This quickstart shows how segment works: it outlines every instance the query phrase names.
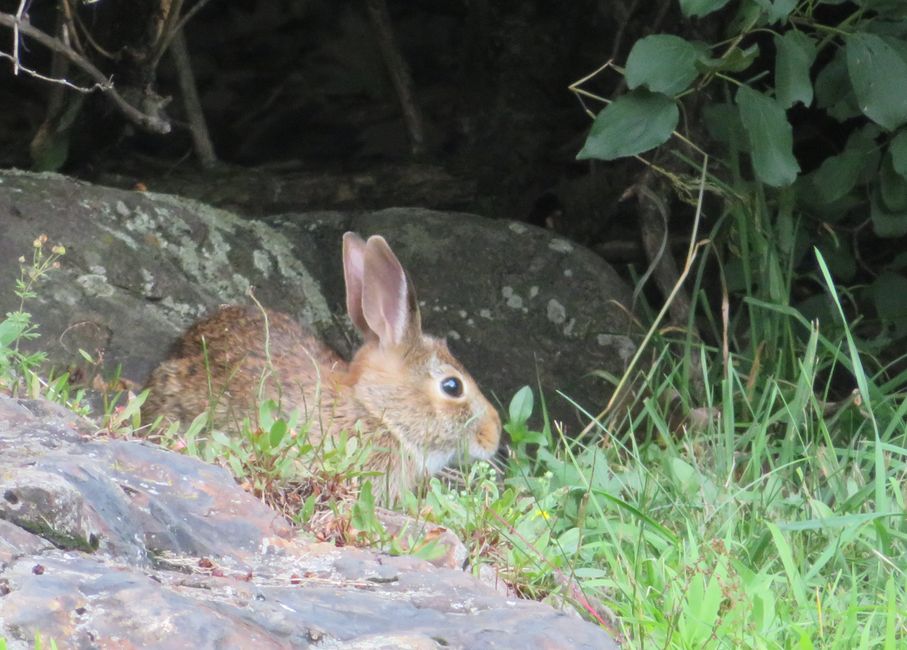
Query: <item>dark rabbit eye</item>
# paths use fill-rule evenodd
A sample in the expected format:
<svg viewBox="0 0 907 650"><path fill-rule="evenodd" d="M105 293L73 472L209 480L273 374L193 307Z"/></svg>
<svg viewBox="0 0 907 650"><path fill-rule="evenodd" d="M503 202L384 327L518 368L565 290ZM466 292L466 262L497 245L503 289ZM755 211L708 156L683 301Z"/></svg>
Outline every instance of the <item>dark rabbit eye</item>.
<svg viewBox="0 0 907 650"><path fill-rule="evenodd" d="M443 392L449 396L457 398L463 395L463 387L462 383L458 378L451 376L442 380L440 385Z"/></svg>

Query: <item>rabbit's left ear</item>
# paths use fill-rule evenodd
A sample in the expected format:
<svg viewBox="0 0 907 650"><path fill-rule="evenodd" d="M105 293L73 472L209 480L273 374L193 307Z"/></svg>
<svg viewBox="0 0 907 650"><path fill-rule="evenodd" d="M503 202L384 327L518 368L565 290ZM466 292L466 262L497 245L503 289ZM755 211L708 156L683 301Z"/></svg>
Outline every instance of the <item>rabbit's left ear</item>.
<svg viewBox="0 0 907 650"><path fill-rule="evenodd" d="M369 328L378 338L382 347L396 347L408 341L416 340L422 336L421 320L415 292L402 266L382 236L371 236L365 245L361 298L362 314Z"/></svg>
<svg viewBox="0 0 907 650"><path fill-rule="evenodd" d="M362 303L366 242L354 232L346 232L343 237L343 266L346 291L346 305L348 314L353 324L366 339L375 339L375 334L369 327L363 314Z"/></svg>

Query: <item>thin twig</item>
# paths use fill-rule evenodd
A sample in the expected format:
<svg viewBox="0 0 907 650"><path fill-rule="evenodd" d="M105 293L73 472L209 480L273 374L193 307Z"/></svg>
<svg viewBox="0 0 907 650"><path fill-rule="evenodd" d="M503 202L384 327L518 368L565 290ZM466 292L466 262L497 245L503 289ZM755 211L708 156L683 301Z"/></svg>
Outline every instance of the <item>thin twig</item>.
<svg viewBox="0 0 907 650"><path fill-rule="evenodd" d="M412 76L408 66L401 52L393 31L389 12L385 0L366 0L366 6L384 63L396 91L409 137L412 153L417 156L423 153L425 144L424 123L421 111L416 101Z"/></svg>
<svg viewBox="0 0 907 650"><path fill-rule="evenodd" d="M209 133L198 93L195 77L192 69L184 32L178 29L175 37L169 50L175 67L185 110L196 155L203 168L210 169L216 166L218 160Z"/></svg>
<svg viewBox="0 0 907 650"><path fill-rule="evenodd" d="M160 60L169 47L170 43L177 33L176 24L182 9L183 0L171 0L164 19L164 23L157 37L157 42L153 44L152 55L151 53L149 69L153 71L156 70Z"/></svg>
<svg viewBox="0 0 907 650"><path fill-rule="evenodd" d="M19 37L18 22L21 21L24 13L25 6L29 0L21 0L15 16L17 23L13 29L13 51L12 58L14 66L13 75L18 76L20 67L19 64Z"/></svg>
<svg viewBox="0 0 907 650"><path fill-rule="evenodd" d="M138 125L149 131L162 134L170 133L171 128L169 121L142 112L127 102L116 90L111 80L89 61L63 42L34 27L28 22L6 13L0 13L0 25L4 25L33 39L53 51L61 54L88 74L96 83L95 87L105 92L125 116ZM18 60L15 56L0 52L1 57L13 60L14 65L18 66ZM45 78L49 82L60 83L78 89L70 82ZM22 68L31 75L40 78L45 77L36 72Z"/></svg>
<svg viewBox="0 0 907 650"><path fill-rule="evenodd" d="M628 24L634 13L639 3L639 0L632 0L617 28L614 37L610 56L608 60L616 60L620 52L624 35Z"/></svg>
<svg viewBox="0 0 907 650"><path fill-rule="evenodd" d="M86 53L80 41L74 18L74 11L69 0L61 0L61 4L62 10L59 14L59 23L58 32L63 34L63 42L71 46L75 50L84 56ZM72 39L74 46L70 44L69 39Z"/></svg>
<svg viewBox="0 0 907 650"><path fill-rule="evenodd" d="M211 1L209 0L200 0L177 21L173 25L171 31L163 33L152 61L152 69L156 68L160 58L167 50L176 36L195 15Z"/></svg>
<svg viewBox="0 0 907 650"><path fill-rule="evenodd" d="M623 397L623 389L657 329L667 313L690 272L699 250L710 243L708 239L697 241L704 192L706 185L707 170L709 160L706 156L702 164L702 169L699 184L699 193L696 212L684 267L674 287L647 332L605 407L595 418L590 421L579 435L579 439L586 435L596 426L601 426L601 421Z"/></svg>
<svg viewBox="0 0 907 650"><path fill-rule="evenodd" d="M110 85L107 82L103 83L97 83L90 87L85 87L77 85L64 78L57 78L41 74L24 66L19 65L15 58L11 55L5 52L0 51L0 58L8 60L14 63L19 70L39 80L64 86L81 93L90 93L96 90L106 91Z"/></svg>
<svg viewBox="0 0 907 650"><path fill-rule="evenodd" d="M75 33L81 31L89 45L100 55L110 60L116 60L118 56L102 47L93 37L90 31L85 25L77 11L72 11L72 17L74 24L72 31ZM80 52L87 57L84 47L80 47ZM64 4L68 7L69 0Z"/></svg>

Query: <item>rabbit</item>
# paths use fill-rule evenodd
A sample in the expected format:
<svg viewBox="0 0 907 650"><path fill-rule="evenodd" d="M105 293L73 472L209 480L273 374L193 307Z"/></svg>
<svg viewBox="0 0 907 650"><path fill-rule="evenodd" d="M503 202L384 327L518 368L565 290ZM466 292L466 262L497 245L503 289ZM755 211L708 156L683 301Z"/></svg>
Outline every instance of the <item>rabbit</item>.
<svg viewBox="0 0 907 650"><path fill-rule="evenodd" d="M175 346L173 355L152 371L146 387L150 389L143 413L185 423L206 411L215 427L229 431L264 398L276 399L285 412L298 407L304 416L312 419L311 435L317 441L345 430L351 434L359 427L375 448L365 469L385 475L373 481L373 490L394 496L443 469L462 451L477 460L489 460L497 451L501 437L501 419L462 364L451 354L445 341L422 333L420 314L413 285L385 239L377 234L365 241L351 231L343 236L343 265L348 316L365 340L350 362L283 313L254 307L226 306L189 328Z"/></svg>

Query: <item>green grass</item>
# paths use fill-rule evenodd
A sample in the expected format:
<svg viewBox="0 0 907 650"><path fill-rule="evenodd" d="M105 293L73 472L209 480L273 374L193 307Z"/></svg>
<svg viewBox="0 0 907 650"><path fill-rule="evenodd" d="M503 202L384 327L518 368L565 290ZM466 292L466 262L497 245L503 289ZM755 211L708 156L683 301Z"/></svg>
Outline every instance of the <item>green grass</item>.
<svg viewBox="0 0 907 650"><path fill-rule="evenodd" d="M632 640L632 647L698 648L717 647L897 647L896 638L903 644L907 609L904 544L904 400L899 400L900 413L885 423L888 436L876 439L867 407L846 406L853 413L827 415L812 392L797 389L815 383L814 359L805 358L800 385L782 385L772 379L748 396L744 379L730 369L720 388L722 418L702 431L677 437L652 399L634 421L638 435L657 442L636 445L602 427L599 438L585 445L571 444L555 455L541 454L527 473L540 479L511 474L511 483L528 486L538 497L538 507L551 514L535 542L559 555L558 568L568 567L585 598L606 604L616 614L621 635ZM549 568L541 564L529 578L542 588L553 588ZM854 427L851 436L837 440L832 418L847 418Z"/></svg>
<svg viewBox="0 0 907 650"><path fill-rule="evenodd" d="M755 371L753 361L732 354L724 366L721 351L696 345L706 388L699 399L685 374L684 352L690 342L653 338L652 347L665 351L644 375L639 399L622 413L612 412L580 442L568 440L547 426L536 432L528 427L526 392L514 398L507 427L516 442L503 492L480 481L479 491L460 495L453 505L437 507L440 521L453 525L467 540L495 541L485 554L524 595L568 600L589 618L601 622L632 648L895 648L907 646L907 525L904 500L907 493L907 402L903 378L869 373L820 256L819 267L839 316L834 340L787 307L751 300L747 308L768 327L778 316L797 358L776 360L794 369L789 376ZM683 402L703 413L699 426L677 429L658 395L663 390L675 390ZM834 403L838 383L846 376L855 391ZM482 500L465 514L462 505Z"/></svg>

